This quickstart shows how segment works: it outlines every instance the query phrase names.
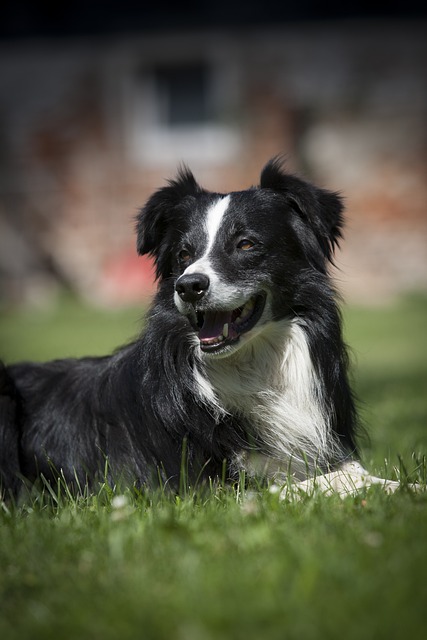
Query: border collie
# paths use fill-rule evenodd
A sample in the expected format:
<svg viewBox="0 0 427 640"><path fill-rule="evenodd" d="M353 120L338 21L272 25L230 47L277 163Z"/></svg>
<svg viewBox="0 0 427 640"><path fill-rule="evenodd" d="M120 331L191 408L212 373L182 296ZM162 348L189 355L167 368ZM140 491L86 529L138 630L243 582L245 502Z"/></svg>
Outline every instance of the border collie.
<svg viewBox="0 0 427 640"><path fill-rule="evenodd" d="M280 159L271 160L262 171L259 186L227 194L213 193L202 188L186 167L172 181L152 195L137 217L137 251L154 257L158 287L144 330L137 340L108 357L58 360L46 363L22 363L2 368L0 375L0 474L4 494L17 495L23 482L32 482L42 476L51 482L61 478L71 485L81 486L102 479L106 467L109 482L120 480L150 487L165 485L178 491L185 467L185 481L194 484L223 477L236 480L242 470L280 479L294 477L304 491L312 488L315 475L321 488L345 492L376 481L355 460L356 411L347 373L348 364L335 292L327 269L341 235L343 222L341 198L336 194L316 187L284 171ZM386 483L392 490L397 483Z"/></svg>

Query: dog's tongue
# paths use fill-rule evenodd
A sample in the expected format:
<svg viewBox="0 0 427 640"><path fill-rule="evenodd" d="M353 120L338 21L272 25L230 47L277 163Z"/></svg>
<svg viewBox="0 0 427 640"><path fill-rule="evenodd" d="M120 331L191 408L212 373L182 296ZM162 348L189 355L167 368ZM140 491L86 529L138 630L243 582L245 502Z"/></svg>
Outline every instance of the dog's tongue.
<svg viewBox="0 0 427 640"><path fill-rule="evenodd" d="M213 312L206 312L204 315L204 322L199 332L199 340L205 340L212 339L222 335L224 324L231 323L231 311L215 311Z"/></svg>

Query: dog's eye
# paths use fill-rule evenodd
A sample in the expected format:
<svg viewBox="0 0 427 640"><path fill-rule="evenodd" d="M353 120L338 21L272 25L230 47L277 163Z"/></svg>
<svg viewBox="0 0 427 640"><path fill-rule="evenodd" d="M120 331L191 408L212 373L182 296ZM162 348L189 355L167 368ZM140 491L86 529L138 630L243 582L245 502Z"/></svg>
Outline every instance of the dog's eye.
<svg viewBox="0 0 427 640"><path fill-rule="evenodd" d="M243 238L245 239L240 240L237 245L237 248L244 251L248 251L254 247L255 243L247 238Z"/></svg>
<svg viewBox="0 0 427 640"><path fill-rule="evenodd" d="M191 260L191 255L189 251L185 249L182 249L178 254L178 258L180 262L185 263Z"/></svg>

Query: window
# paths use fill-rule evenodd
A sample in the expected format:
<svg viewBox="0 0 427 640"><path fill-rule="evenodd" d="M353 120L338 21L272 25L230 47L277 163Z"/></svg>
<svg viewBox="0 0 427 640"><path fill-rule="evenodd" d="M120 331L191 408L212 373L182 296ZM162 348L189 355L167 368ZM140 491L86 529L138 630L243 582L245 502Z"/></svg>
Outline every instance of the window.
<svg viewBox="0 0 427 640"><path fill-rule="evenodd" d="M219 163L231 160L238 153L240 145L240 133L231 114L235 112L236 92L230 91L229 87L237 87L233 73L233 66L229 62L217 64L198 60L185 62L156 63L145 67L142 73L136 73L131 83L129 122L129 143L135 160L146 165L167 165L179 162Z"/></svg>
<svg viewBox="0 0 427 640"><path fill-rule="evenodd" d="M204 124L211 119L209 94L209 71L207 66L202 64L181 66L163 66L154 69L153 73L155 89L159 106L159 119L162 126L173 127L184 125Z"/></svg>

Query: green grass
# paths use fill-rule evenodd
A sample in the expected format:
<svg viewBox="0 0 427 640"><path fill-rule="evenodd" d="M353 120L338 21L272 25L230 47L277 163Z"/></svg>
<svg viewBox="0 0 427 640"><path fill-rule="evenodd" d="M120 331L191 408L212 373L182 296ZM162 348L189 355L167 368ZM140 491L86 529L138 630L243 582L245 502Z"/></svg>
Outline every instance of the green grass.
<svg viewBox="0 0 427 640"><path fill-rule="evenodd" d="M63 357L76 357L88 355L105 355L138 335L143 324L144 310L140 308L130 309L119 308L108 311L78 303L74 298L63 294L57 304L38 309L8 309L0 313L0 357L7 362L23 360L45 360Z"/></svg>
<svg viewBox="0 0 427 640"><path fill-rule="evenodd" d="M377 465L384 464L384 459L396 465L398 456L407 461L413 454L426 453L427 449L427 298L419 296L412 296L390 306L377 308L349 308L345 315L345 335L353 355L355 388L360 400L361 413L371 441L369 447L362 441L362 451L367 461Z"/></svg>
<svg viewBox="0 0 427 640"><path fill-rule="evenodd" d="M123 499L102 484L94 494L76 498L55 492L35 494L19 505L0 508L0 638L7 640L89 639L242 640L380 639L423 638L426 630L427 566L427 494L403 490L391 497L374 488L355 498L314 496L297 503L282 502L266 489L218 488L204 494L191 490L179 499L159 492L149 495L125 489ZM363 416L371 437L371 444L363 443L363 457L371 469L394 476L393 467L425 481L427 442L427 366L426 355L427 299L412 298L388 307L375 309L349 308L345 314L346 337L356 359L355 385L363 406ZM83 307L66 299L60 308L47 311L11 312L0 319L1 352L8 361L24 358L45 358L105 352L138 333L140 310L116 311L108 314Z"/></svg>

